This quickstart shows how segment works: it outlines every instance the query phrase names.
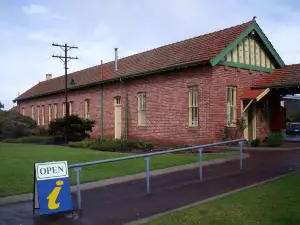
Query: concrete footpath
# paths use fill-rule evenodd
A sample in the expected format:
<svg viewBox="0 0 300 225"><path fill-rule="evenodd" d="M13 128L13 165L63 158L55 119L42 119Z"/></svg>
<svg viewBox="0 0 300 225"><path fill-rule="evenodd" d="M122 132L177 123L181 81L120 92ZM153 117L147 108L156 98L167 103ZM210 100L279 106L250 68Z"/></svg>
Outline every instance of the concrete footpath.
<svg viewBox="0 0 300 225"><path fill-rule="evenodd" d="M199 182L198 170L197 168L156 176L151 179L151 195L146 194L145 180L141 179L107 186L91 190L82 191L82 212L78 214L61 216L43 217L32 217L32 202L26 202L0 206L0 225L11 225L15 224L30 225L66 224L75 225L124 224L171 210L219 195L272 178L293 172L300 169L300 151L296 150L294 151L254 151L248 152L251 156L244 160L244 170L239 172L239 160L225 163L207 166L203 168L203 181ZM74 202L77 202L74 195Z"/></svg>

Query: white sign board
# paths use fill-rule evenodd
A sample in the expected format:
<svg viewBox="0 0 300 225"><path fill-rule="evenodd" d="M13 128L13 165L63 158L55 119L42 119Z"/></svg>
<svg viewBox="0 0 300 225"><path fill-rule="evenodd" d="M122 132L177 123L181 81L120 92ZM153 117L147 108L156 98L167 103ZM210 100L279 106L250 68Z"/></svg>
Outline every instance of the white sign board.
<svg viewBox="0 0 300 225"><path fill-rule="evenodd" d="M38 181L41 180L53 179L60 178L69 177L68 170L68 166L67 161L60 161L58 162L53 162L41 163L37 163L35 164L36 174L36 178Z"/></svg>

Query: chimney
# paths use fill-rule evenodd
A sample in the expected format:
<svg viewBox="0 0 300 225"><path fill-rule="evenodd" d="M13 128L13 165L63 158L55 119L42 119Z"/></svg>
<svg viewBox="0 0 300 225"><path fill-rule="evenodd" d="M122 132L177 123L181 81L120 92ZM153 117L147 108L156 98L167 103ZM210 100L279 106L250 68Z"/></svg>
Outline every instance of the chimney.
<svg viewBox="0 0 300 225"><path fill-rule="evenodd" d="M115 73L118 69L118 48L115 48Z"/></svg>
<svg viewBox="0 0 300 225"><path fill-rule="evenodd" d="M46 74L46 80L48 80L52 79L52 74Z"/></svg>

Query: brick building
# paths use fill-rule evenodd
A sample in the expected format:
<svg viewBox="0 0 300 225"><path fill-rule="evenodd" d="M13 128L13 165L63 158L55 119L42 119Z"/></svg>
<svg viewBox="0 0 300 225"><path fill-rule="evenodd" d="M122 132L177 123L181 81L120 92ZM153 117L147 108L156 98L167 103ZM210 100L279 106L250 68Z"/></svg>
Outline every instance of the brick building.
<svg viewBox="0 0 300 225"><path fill-rule="evenodd" d="M71 113L97 121L91 137L109 137L148 140L159 143L190 144L214 142L223 139L221 129L228 125L233 131L236 126L236 121L243 115L248 122L248 126L244 134L247 139L264 138L269 131L269 127L264 116L263 109L277 96L274 105L279 101L279 94L267 87L257 89L251 88L254 83L273 71L284 67L284 63L255 20L222 30L189 39L123 58L112 61L73 73L68 75L68 96ZM15 99L22 114L29 116L38 121L38 125L46 125L50 121L65 114L64 91L64 76L53 78L47 74L47 79L37 84Z"/></svg>

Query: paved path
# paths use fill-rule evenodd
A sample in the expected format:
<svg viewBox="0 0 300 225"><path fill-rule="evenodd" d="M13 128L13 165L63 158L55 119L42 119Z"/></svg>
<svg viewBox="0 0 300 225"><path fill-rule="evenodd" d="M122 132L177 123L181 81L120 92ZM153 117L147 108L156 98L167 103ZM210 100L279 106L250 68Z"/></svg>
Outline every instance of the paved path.
<svg viewBox="0 0 300 225"><path fill-rule="evenodd" d="M149 195L145 195L145 179L138 180L82 192L82 205L83 209L80 215L75 215L73 218L69 216L41 217L37 217L34 222L32 214L32 203L28 202L2 206L0 208L0 225L34 225L68 225L96 225L104 224L114 225L123 224L170 210L240 188L300 169L300 151L274 151L260 152L250 151L250 158L244 160L244 172L239 171L238 161L204 167L203 172L204 179L200 183L197 169L190 170L158 176L151 179L151 189L152 193Z"/></svg>

